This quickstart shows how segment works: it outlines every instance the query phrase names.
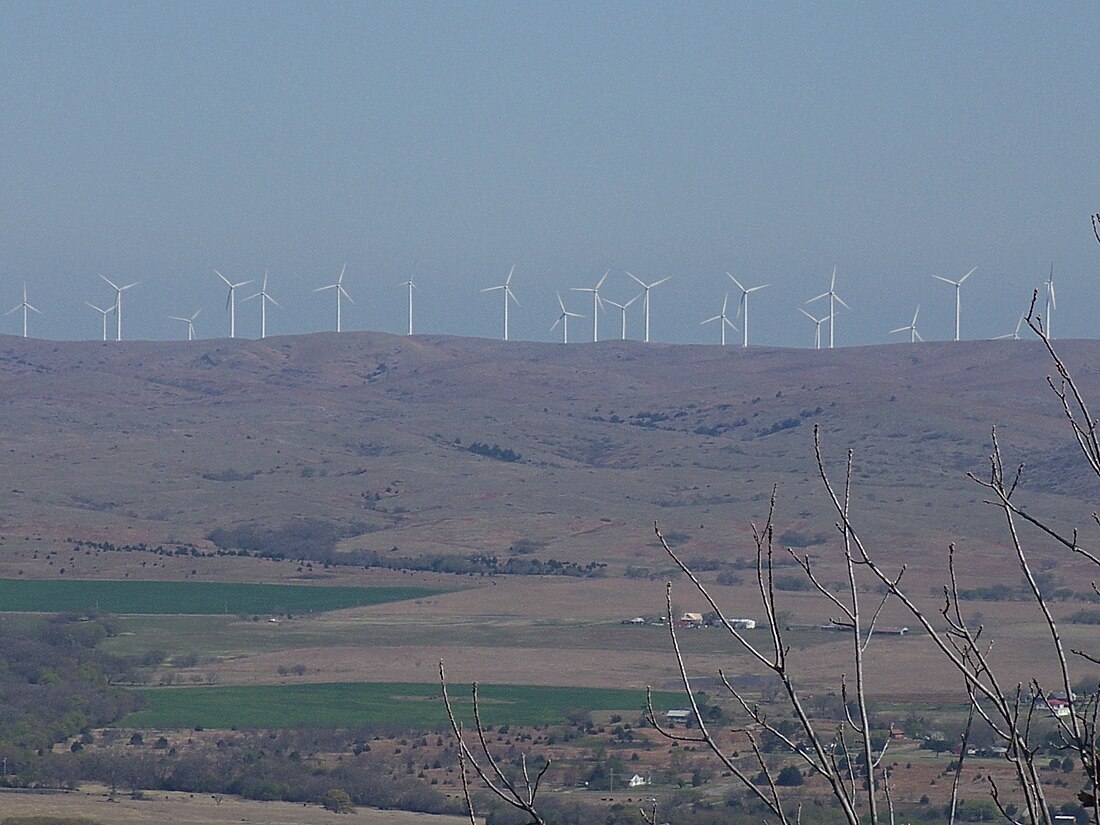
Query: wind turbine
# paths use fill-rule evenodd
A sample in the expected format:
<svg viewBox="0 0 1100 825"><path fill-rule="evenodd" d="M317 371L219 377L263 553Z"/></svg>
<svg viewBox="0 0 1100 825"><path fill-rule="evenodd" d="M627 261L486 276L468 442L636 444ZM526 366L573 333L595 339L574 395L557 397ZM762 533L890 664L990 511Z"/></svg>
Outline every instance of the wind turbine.
<svg viewBox="0 0 1100 825"><path fill-rule="evenodd" d="M346 262L342 268L337 281L333 284L314 289L313 292L319 292L331 289L335 290L336 298L336 333L341 332L341 296L354 303L354 301L344 288L342 284L346 269Z"/></svg>
<svg viewBox="0 0 1100 825"><path fill-rule="evenodd" d="M514 272L515 266L514 263L504 283L501 285L482 289L481 292L483 293L501 290L503 295L503 341L509 340L508 331L509 331L508 320L509 316L508 312L509 298L518 305L518 301L515 297L510 288L510 282Z"/></svg>
<svg viewBox="0 0 1100 825"><path fill-rule="evenodd" d="M1053 264L1052 262L1048 279L1045 283L1046 291L1046 306L1044 318L1045 330L1047 338L1052 338L1052 312L1056 307L1055 293L1053 279Z"/></svg>
<svg viewBox="0 0 1100 825"><path fill-rule="evenodd" d="M107 315L114 311L114 306L104 309L88 302L85 302L87 306L91 307L102 315L102 340L107 342Z"/></svg>
<svg viewBox="0 0 1100 825"><path fill-rule="evenodd" d="M651 289L669 280L671 275L649 284L644 283L630 272L626 272L626 274L644 288L643 294L644 298L643 302L645 323L644 324L644 342L649 343L650 339L650 299L649 294Z"/></svg>
<svg viewBox="0 0 1100 825"><path fill-rule="evenodd" d="M609 274L610 270L609 268L593 288L571 288L572 291L591 292L593 296L593 342L598 341L598 314L600 309L602 309L603 301L599 294L599 290Z"/></svg>
<svg viewBox="0 0 1100 825"><path fill-rule="evenodd" d="M815 323L815 349L821 349L821 326L825 321L830 320L829 316L824 316L819 319L807 312L805 309L799 308L799 311L808 318Z"/></svg>
<svg viewBox="0 0 1100 825"><path fill-rule="evenodd" d="M720 314L712 317L700 322L700 326L715 321L720 321L719 327L720 329L720 344L725 347L726 341L726 327L728 326L736 331L736 326L727 318L728 292L725 296Z"/></svg>
<svg viewBox="0 0 1100 825"><path fill-rule="evenodd" d="M892 330L889 333L892 334L903 332L910 332L911 336L911 343L915 343L923 340L918 331L916 325L917 317L919 313L920 306L918 305L914 314L912 321L910 325Z"/></svg>
<svg viewBox="0 0 1100 825"><path fill-rule="evenodd" d="M116 297L114 305L114 311L116 315L116 341L122 341L121 328L121 296L122 292L139 284L137 282L131 283L124 286L120 287L101 274L100 277L113 288L116 290Z"/></svg>
<svg viewBox="0 0 1100 825"><path fill-rule="evenodd" d="M187 324L187 340L190 341L194 340L194 331L193 322L202 311L200 307L191 317L169 316L170 319L181 321Z"/></svg>
<svg viewBox="0 0 1100 825"><path fill-rule="evenodd" d="M737 316L741 317L743 309L743 347L748 347L748 295L753 292L766 288L769 284L752 287L746 289L732 274L727 272L728 276L742 293L738 308Z"/></svg>
<svg viewBox="0 0 1100 825"><path fill-rule="evenodd" d="M564 306L560 293L557 293L557 297L561 311L561 313L551 328L551 332L557 327L560 322L562 326L563 333L562 344L568 344L568 317L582 318L583 315L567 311Z"/></svg>
<svg viewBox="0 0 1100 825"><path fill-rule="evenodd" d="M810 299L806 302L808 304L825 297L829 297L829 313L828 318L830 326L829 341L829 347L831 350L834 346L835 318L835 302L838 302L847 309L851 309L835 291L836 269L836 265L834 265L830 286L828 291Z"/></svg>
<svg viewBox="0 0 1100 825"><path fill-rule="evenodd" d="M956 306L955 313L955 335L954 339L956 342L960 340L960 320L961 310L960 289L963 282L978 268L974 267L956 282L937 275L933 275L934 278L942 281L955 287Z"/></svg>
<svg viewBox="0 0 1100 825"><path fill-rule="evenodd" d="M408 290L408 316L407 335L411 336L413 333L413 292L416 288L411 275L408 281L402 283L402 286L407 286Z"/></svg>
<svg viewBox="0 0 1100 825"><path fill-rule="evenodd" d="M249 280L236 283L231 283L220 271L214 270L219 277L228 287L228 293L226 306L230 313L230 337L235 339L235 290L240 287L249 284L254 280Z"/></svg>
<svg viewBox="0 0 1100 825"><path fill-rule="evenodd" d="M29 304L27 298L27 288L24 281L23 290L23 298L22 302L11 309L5 314L11 314L21 309L23 310L23 332L22 337L28 338L28 310L42 315L41 311Z"/></svg>
<svg viewBox="0 0 1100 825"><path fill-rule="evenodd" d="M1002 340L1006 339L1019 340L1020 336L1020 330L1026 317L1026 312L1021 314L1020 318L1013 333L996 336L993 340Z"/></svg>
<svg viewBox="0 0 1100 825"><path fill-rule="evenodd" d="M628 301L624 305L607 299L602 299L604 303L608 304L621 310L621 340L626 340L626 309L633 303L644 294L640 293Z"/></svg>
<svg viewBox="0 0 1100 825"><path fill-rule="evenodd" d="M265 271L261 289L260 291L244 299L246 301L259 297L261 309L261 332L260 339L266 338L266 303L269 301L277 307L281 307L276 300L269 295L266 291L268 277L268 273Z"/></svg>

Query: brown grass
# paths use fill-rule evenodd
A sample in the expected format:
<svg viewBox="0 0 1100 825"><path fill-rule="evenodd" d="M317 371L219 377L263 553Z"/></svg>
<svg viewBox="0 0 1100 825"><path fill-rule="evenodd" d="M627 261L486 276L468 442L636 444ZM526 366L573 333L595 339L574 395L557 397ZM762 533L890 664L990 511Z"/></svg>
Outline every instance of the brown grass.
<svg viewBox="0 0 1100 825"><path fill-rule="evenodd" d="M78 791L42 793L0 790L0 808L3 816L78 816L90 818L106 825L224 825L228 823L256 823L260 825L397 825L460 825L465 819L454 817L360 808L352 814L336 815L317 806L277 802L258 802L226 796L218 804L210 795L155 791L148 791L144 800L134 800L120 793L116 802L109 801L107 788L89 785Z"/></svg>

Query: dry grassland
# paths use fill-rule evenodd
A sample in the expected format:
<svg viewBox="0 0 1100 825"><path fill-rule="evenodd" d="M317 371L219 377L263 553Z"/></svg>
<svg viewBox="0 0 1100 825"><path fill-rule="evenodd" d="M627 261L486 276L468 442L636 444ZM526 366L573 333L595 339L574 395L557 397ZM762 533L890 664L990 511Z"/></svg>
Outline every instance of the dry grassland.
<svg viewBox="0 0 1100 825"><path fill-rule="evenodd" d="M335 814L317 806L278 802L259 802L230 797L222 798L219 805L210 795L155 791L148 792L145 800L133 800L120 793L116 802L109 802L107 788L88 785L78 791L44 793L0 791L0 816L54 816L85 817L107 825L227 825L231 823L254 823L258 825L398 825L457 825L469 819L416 813L359 808L352 814Z"/></svg>

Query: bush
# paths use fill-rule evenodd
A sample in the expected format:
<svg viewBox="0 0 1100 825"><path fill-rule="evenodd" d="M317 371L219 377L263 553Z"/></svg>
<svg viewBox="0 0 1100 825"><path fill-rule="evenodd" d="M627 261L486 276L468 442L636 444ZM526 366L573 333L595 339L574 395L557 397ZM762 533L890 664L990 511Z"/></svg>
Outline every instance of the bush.
<svg viewBox="0 0 1100 825"><path fill-rule="evenodd" d="M791 765L783 768L776 779L776 784L782 786L799 786L803 784L804 780L801 771L795 766Z"/></svg>
<svg viewBox="0 0 1100 825"><path fill-rule="evenodd" d="M337 813L351 813L355 811L350 796L345 790L338 788L327 790L323 797L322 804L325 809Z"/></svg>

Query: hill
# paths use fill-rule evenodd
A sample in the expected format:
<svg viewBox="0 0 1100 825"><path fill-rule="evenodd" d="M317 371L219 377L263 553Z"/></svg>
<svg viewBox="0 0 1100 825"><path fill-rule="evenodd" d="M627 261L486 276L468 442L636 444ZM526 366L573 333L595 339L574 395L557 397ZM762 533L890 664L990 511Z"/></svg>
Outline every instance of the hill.
<svg viewBox="0 0 1100 825"><path fill-rule="evenodd" d="M306 521L342 551L363 548L406 555L487 553L610 565L611 571L655 562L649 527L655 519L695 559L747 554L748 523L763 516L772 484L779 487L779 525L786 543L811 547L829 536L831 522L812 461L812 426L818 424L837 471L849 446L856 451L857 510L870 535L892 555L943 548L950 539L983 553L1000 547L999 522L965 472L985 472L993 423L1012 462L1027 462L1024 491L1057 517L1080 521L1097 489L1084 470L1046 379L1051 366L1039 343L1010 341L918 344L817 351L605 342L568 346L459 338L349 333L231 341L100 343L0 339L0 424L5 432L8 493L2 514L5 544L65 538L135 544L190 543L209 549L212 531L267 531ZM1063 342L1062 349L1090 395L1100 397L1097 375L1082 366L1098 362L1100 342Z"/></svg>

